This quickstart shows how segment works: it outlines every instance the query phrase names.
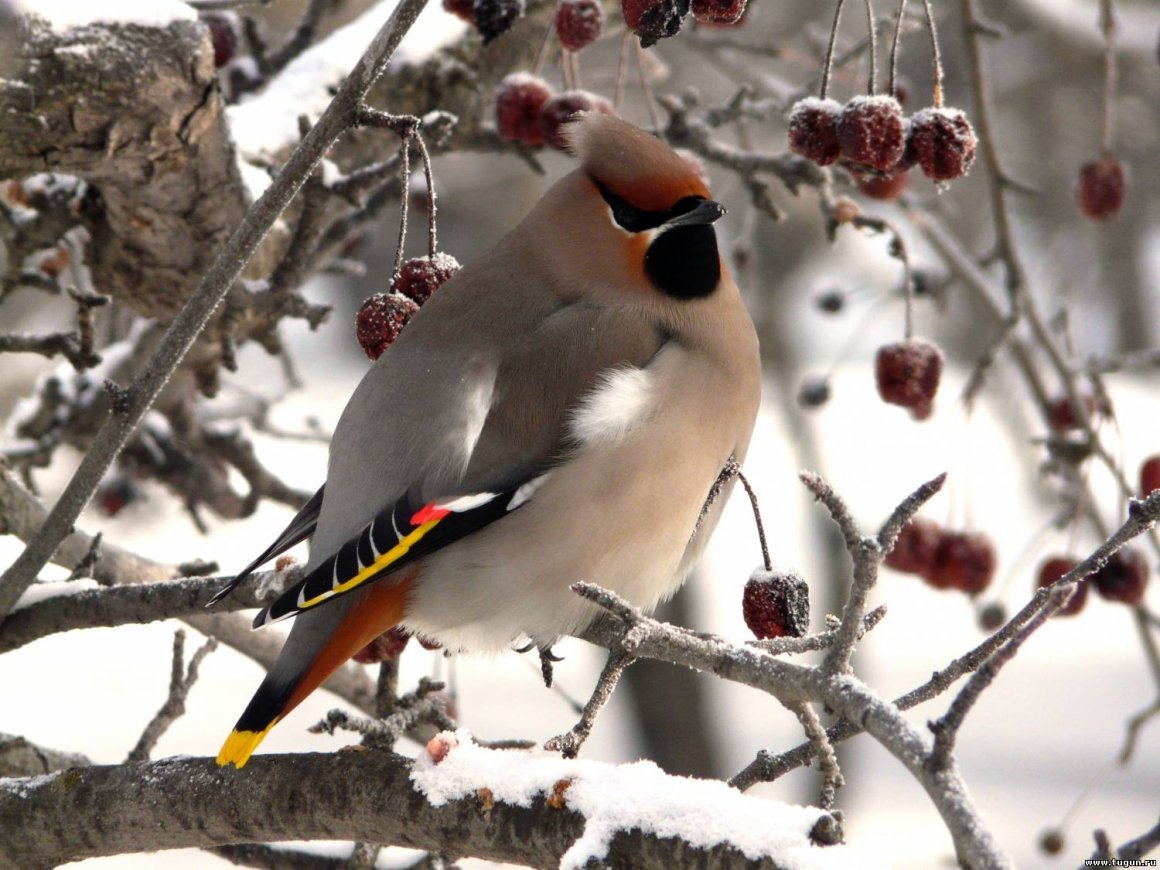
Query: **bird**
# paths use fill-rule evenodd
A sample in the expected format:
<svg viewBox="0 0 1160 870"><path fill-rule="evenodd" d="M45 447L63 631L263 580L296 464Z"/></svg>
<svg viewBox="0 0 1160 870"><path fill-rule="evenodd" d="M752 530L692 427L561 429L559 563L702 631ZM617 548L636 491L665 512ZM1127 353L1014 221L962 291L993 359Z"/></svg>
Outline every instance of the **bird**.
<svg viewBox="0 0 1160 870"><path fill-rule="evenodd" d="M218 601L260 565L309 536L310 548L302 579L256 615L255 627L295 616L285 645L217 755L217 764L243 767L269 730L367 643L396 626L455 650L494 653L526 640L543 649L589 625L600 609L570 590L577 581L595 582L648 612L680 587L717 523L728 489L714 501L709 495L726 463L744 461L758 410L761 372L757 334L737 286L722 263L713 224L725 213L691 163L654 136L615 116L581 112L564 128L570 151L579 161L494 248L462 268L429 299L360 381L338 422L330 447L326 481L275 541L214 597Z"/></svg>

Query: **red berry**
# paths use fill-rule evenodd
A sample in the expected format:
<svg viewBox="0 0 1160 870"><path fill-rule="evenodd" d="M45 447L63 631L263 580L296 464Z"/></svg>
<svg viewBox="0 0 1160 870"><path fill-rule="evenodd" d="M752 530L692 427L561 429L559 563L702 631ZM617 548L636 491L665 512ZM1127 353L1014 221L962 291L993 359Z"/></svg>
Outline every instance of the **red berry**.
<svg viewBox="0 0 1160 870"><path fill-rule="evenodd" d="M484 45L489 44L509 29L516 19L524 15L525 9L524 0L473 0L473 21L483 40Z"/></svg>
<svg viewBox="0 0 1160 870"><path fill-rule="evenodd" d="M237 20L236 15L229 13L207 13L202 16L202 21L209 27L214 53L214 66L219 68L229 63L235 55L237 44Z"/></svg>
<svg viewBox="0 0 1160 870"><path fill-rule="evenodd" d="M1061 830L1057 828L1045 829L1041 834L1038 843L1041 850L1045 853L1051 855L1057 855L1061 853L1065 844L1064 836Z"/></svg>
<svg viewBox="0 0 1160 870"><path fill-rule="evenodd" d="M800 638L808 632L809 608L808 586L803 579L793 574L778 574L760 569L753 572L744 589L742 605L744 621L758 640L787 636Z"/></svg>
<svg viewBox="0 0 1160 870"><path fill-rule="evenodd" d="M600 36L603 28L605 17L602 4L597 0L559 0L556 10L555 25L558 38L563 47L572 51L580 51L597 40Z"/></svg>
<svg viewBox="0 0 1160 870"><path fill-rule="evenodd" d="M1053 557L1044 562L1039 571L1037 582L1039 588L1047 587L1075 568L1078 563L1073 558L1063 557ZM1072 596L1068 603L1055 613L1059 616L1070 616L1078 614L1084 608L1090 581L1078 583Z"/></svg>
<svg viewBox="0 0 1160 870"><path fill-rule="evenodd" d="M965 176L975 157L977 142L972 126L962 111L951 108L930 108L916 113L910 122L907 140L907 150L913 150L914 157L927 177L935 181L946 181Z"/></svg>
<svg viewBox="0 0 1160 870"><path fill-rule="evenodd" d="M819 165L829 165L835 163L841 154L838 138L838 118L841 112L841 105L832 99L805 98L795 103L791 110L788 122L788 143L791 151Z"/></svg>
<svg viewBox="0 0 1160 870"><path fill-rule="evenodd" d="M434 292L460 269L460 265L451 255L438 251L435 255L409 259L403 263L400 273L393 282L391 288L392 292L406 296L420 306L426 302Z"/></svg>
<svg viewBox="0 0 1160 870"><path fill-rule="evenodd" d="M1155 455L1145 460L1140 469L1140 491L1141 497L1145 497L1154 491L1160 489L1160 455Z"/></svg>
<svg viewBox="0 0 1160 870"><path fill-rule="evenodd" d="M501 82L496 92L497 125L500 136L505 140L522 142L529 145L543 145L544 139L540 119L540 114L544 105L553 95L551 87L542 79L524 71L507 75Z"/></svg>
<svg viewBox="0 0 1160 870"><path fill-rule="evenodd" d="M713 25L730 25L738 23L746 11L746 0L692 0L691 7L692 14L699 23Z"/></svg>
<svg viewBox="0 0 1160 870"><path fill-rule="evenodd" d="M1069 429L1079 428L1080 424L1077 420L1070 401L1066 395L1057 398L1051 402L1049 409L1049 424L1053 431L1063 432ZM1098 402L1092 394L1082 394L1079 399L1086 412L1086 419L1089 420L1098 411L1105 416L1111 417L1111 408L1105 403Z"/></svg>
<svg viewBox="0 0 1160 870"><path fill-rule="evenodd" d="M356 336L360 345L370 359L377 360L390 344L396 339L403 328L419 309L418 305L407 297L396 294L376 294L367 298L359 309L356 320Z"/></svg>
<svg viewBox="0 0 1160 870"><path fill-rule="evenodd" d="M395 627L377 637L354 655L352 659L362 664L372 664L398 658L402 653L411 637L409 633L399 627Z"/></svg>
<svg viewBox="0 0 1160 870"><path fill-rule="evenodd" d="M888 174L866 174L854 173L858 189L864 195L876 200L889 201L896 198L907 189L909 182L909 172L904 170Z"/></svg>
<svg viewBox="0 0 1160 870"><path fill-rule="evenodd" d="M96 503L100 510L109 517L115 517L126 507L130 505L141 497L141 491L137 484L132 477L124 473L115 473L105 480L98 489L95 498Z"/></svg>
<svg viewBox="0 0 1160 870"><path fill-rule="evenodd" d="M1081 167L1076 191L1077 202L1082 213L1093 220L1104 220L1116 214L1122 206L1126 190L1126 181L1124 165L1114 157L1106 157L1088 162Z"/></svg>
<svg viewBox="0 0 1160 870"><path fill-rule="evenodd" d="M899 572L923 575L929 572L933 567L937 551L943 535L943 531L940 525L932 521L916 517L911 519L902 529L892 550L886 556L884 561L887 566Z"/></svg>
<svg viewBox="0 0 1160 870"><path fill-rule="evenodd" d="M679 32L682 20L689 12L690 0L621 0L621 8L626 25L640 36L640 42L643 47L648 47L656 43L659 39L671 37Z"/></svg>
<svg viewBox="0 0 1160 870"><path fill-rule="evenodd" d="M856 96L846 104L840 115L838 123L838 137L842 156L857 167L867 167L883 172L889 172L898 164L905 151L906 140L902 110L898 102L893 96Z"/></svg>
<svg viewBox="0 0 1160 870"><path fill-rule="evenodd" d="M1143 598L1149 576L1149 571L1145 557L1136 549L1125 547L1113 554L1104 566L1092 575L1089 582L1095 583L1097 593L1106 600L1120 602L1131 605L1139 603Z"/></svg>
<svg viewBox="0 0 1160 870"><path fill-rule="evenodd" d="M474 24L474 0L441 0L444 10L458 17L469 24Z"/></svg>
<svg viewBox="0 0 1160 870"><path fill-rule="evenodd" d="M615 111L609 101L588 91L574 90L563 92L552 97L543 104L540 114L540 128L544 143L563 151L567 143L562 129L566 121L578 112L585 111L595 111L603 114L614 115Z"/></svg>
<svg viewBox="0 0 1160 870"><path fill-rule="evenodd" d="M988 536L981 533L943 532L930 570L922 576L935 588L956 588L976 596L989 586L995 573L997 559L993 545Z"/></svg>
<svg viewBox="0 0 1160 870"><path fill-rule="evenodd" d="M886 402L908 408L917 419L924 419L930 415L942 371L942 354L936 346L922 340L913 339L887 345L880 348L877 354L876 365L877 386L880 396Z"/></svg>

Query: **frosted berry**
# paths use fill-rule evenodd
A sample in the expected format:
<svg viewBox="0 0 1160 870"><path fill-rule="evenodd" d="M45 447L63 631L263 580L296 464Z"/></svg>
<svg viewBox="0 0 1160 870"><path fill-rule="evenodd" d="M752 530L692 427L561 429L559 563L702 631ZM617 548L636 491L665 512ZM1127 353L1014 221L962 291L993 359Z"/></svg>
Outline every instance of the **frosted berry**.
<svg viewBox="0 0 1160 870"><path fill-rule="evenodd" d="M1076 567L1077 563L1074 559L1066 557L1055 557L1047 559L1040 568L1037 579L1037 587L1041 588L1049 586ZM1089 582L1082 582L1077 584L1074 592L1068 604L1056 611L1056 616L1070 616L1078 614L1084 607L1088 591Z"/></svg>
<svg viewBox="0 0 1160 870"><path fill-rule="evenodd" d="M441 0L444 10L458 17L469 24L474 24L474 0Z"/></svg>
<svg viewBox="0 0 1160 870"><path fill-rule="evenodd" d="M795 103L791 110L788 122L788 143L791 151L819 165L829 165L837 162L841 151L838 139L838 119L841 112L841 105L832 99L805 98Z"/></svg>
<svg viewBox="0 0 1160 870"><path fill-rule="evenodd" d="M971 595L977 595L989 586L994 576L997 560L995 550L988 536L981 533L944 532L940 539L931 569L922 575L932 587L943 589L948 588L959 589Z"/></svg>
<svg viewBox="0 0 1160 870"><path fill-rule="evenodd" d="M503 139L535 146L543 144L544 138L539 115L544 105L553 95L552 88L542 79L524 71L507 75L501 82L496 92L497 125L499 134Z"/></svg>
<svg viewBox="0 0 1160 870"><path fill-rule="evenodd" d="M661 39L674 36L679 32L682 20L689 12L690 4L689 0L621 0L622 12L626 25L640 37L640 44L644 47L649 47Z"/></svg>
<svg viewBox="0 0 1160 870"><path fill-rule="evenodd" d="M214 64L217 69L229 63L235 56L238 42L236 29L237 17L231 13L208 13L202 16L202 21L209 27L214 53Z"/></svg>
<svg viewBox="0 0 1160 870"><path fill-rule="evenodd" d="M909 172L905 170L887 174L876 173L868 174L855 173L855 178L858 189L864 195L875 200L888 201L896 199L909 186Z"/></svg>
<svg viewBox="0 0 1160 870"><path fill-rule="evenodd" d="M555 26L558 39L563 47L572 51L580 51L597 40L602 33L605 17L602 4L597 0L559 0L555 16Z"/></svg>
<svg viewBox="0 0 1160 870"><path fill-rule="evenodd" d="M460 264L451 255L438 251L435 255L409 259L402 264L400 273L393 282L391 288L393 292L407 297L420 306L424 304L438 288L460 269Z"/></svg>
<svg viewBox="0 0 1160 870"><path fill-rule="evenodd" d="M759 640L781 637L802 637L808 632L809 608L808 587L804 580L796 575L775 573L758 569L752 574L744 589L742 606L745 623Z"/></svg>
<svg viewBox="0 0 1160 870"><path fill-rule="evenodd" d="M932 521L915 517L903 526L892 550L886 556L884 561L887 566L899 572L924 575L933 569L938 548L944 533L940 525Z"/></svg>
<svg viewBox="0 0 1160 870"><path fill-rule="evenodd" d="M838 122L838 138L842 156L857 168L866 167L883 172L890 172L899 162L905 151L906 140L902 110L897 100L889 96L860 96L852 99L842 109Z"/></svg>
<svg viewBox="0 0 1160 870"><path fill-rule="evenodd" d="M523 15L525 11L524 0L473 0L473 21L483 40L484 45L489 44L509 29L515 20Z"/></svg>
<svg viewBox="0 0 1160 870"><path fill-rule="evenodd" d="M746 10L746 0L692 0L691 7L692 14L699 23L713 25L729 25L739 23Z"/></svg>
<svg viewBox="0 0 1160 870"><path fill-rule="evenodd" d="M552 97L543 104L540 114L540 126L543 142L562 151L567 144L562 129L566 121L578 112L591 111L612 115L616 112L606 99L590 92L579 90L564 91Z"/></svg>
<svg viewBox="0 0 1160 870"><path fill-rule="evenodd" d="M961 110L950 108L923 109L914 115L910 122L906 145L927 177L935 181L949 181L964 176L970 168L975 158L977 141L972 125Z"/></svg>
<svg viewBox="0 0 1160 870"><path fill-rule="evenodd" d="M1126 547L1113 554L1104 566L1092 575L1089 581L1095 584L1097 593L1106 600L1120 602L1132 605L1139 603L1143 598L1148 581L1149 571L1145 557L1137 549Z"/></svg>
<svg viewBox="0 0 1160 870"><path fill-rule="evenodd" d="M419 309L418 305L407 297L396 294L376 294L367 298L359 309L356 320L356 336L360 345L370 359L377 360L386 349L398 336L404 327Z"/></svg>
<svg viewBox="0 0 1160 870"><path fill-rule="evenodd" d="M1154 491L1160 489L1160 455L1155 455L1145 460L1140 469L1140 493L1141 497L1145 497Z"/></svg>
<svg viewBox="0 0 1160 870"><path fill-rule="evenodd" d="M907 341L885 345L878 350L876 361L876 375L879 394L885 402L908 408L916 418L924 419L930 414L942 371L942 354L936 346L922 340L912 339Z"/></svg>
<svg viewBox="0 0 1160 870"><path fill-rule="evenodd" d="M1087 217L1094 220L1104 220L1113 216L1120 210L1124 200L1126 189L1126 180L1124 166L1122 162L1112 157L1107 157L1085 163L1081 168L1076 189L1077 202L1082 213Z"/></svg>
<svg viewBox="0 0 1160 870"><path fill-rule="evenodd" d="M372 664L398 658L406 647L411 637L409 633L399 627L395 627L377 637L354 655L352 659L362 664Z"/></svg>

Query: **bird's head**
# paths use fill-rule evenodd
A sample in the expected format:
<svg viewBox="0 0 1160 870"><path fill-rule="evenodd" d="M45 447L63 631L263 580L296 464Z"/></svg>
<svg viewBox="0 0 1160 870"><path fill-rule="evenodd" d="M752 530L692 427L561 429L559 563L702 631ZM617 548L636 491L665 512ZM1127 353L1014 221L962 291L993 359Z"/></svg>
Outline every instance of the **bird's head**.
<svg viewBox="0 0 1160 870"><path fill-rule="evenodd" d="M713 223L725 213L724 207L715 202L695 169L662 141L626 121L609 115L582 113L565 128L571 151L580 159L580 168L561 181L545 198L546 214L531 216L541 229L552 226L555 242L587 292L629 294L629 301L646 302L650 296L670 302L701 299L712 295L721 283L722 270Z"/></svg>

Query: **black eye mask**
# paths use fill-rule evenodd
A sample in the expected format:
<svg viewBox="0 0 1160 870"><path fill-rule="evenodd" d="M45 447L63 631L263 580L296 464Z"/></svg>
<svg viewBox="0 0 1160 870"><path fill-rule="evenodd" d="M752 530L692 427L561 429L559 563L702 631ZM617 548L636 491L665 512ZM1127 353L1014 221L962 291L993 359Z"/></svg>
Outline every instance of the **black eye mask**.
<svg viewBox="0 0 1160 870"><path fill-rule="evenodd" d="M612 211L613 217L617 225L629 232L637 233L657 228L673 219L689 212L705 201L704 197L696 196L685 196L669 209L664 211L648 211L638 208L614 193L593 177L593 179L603 198Z"/></svg>

